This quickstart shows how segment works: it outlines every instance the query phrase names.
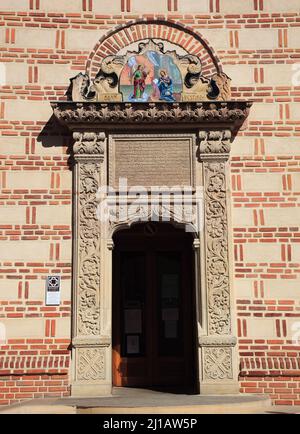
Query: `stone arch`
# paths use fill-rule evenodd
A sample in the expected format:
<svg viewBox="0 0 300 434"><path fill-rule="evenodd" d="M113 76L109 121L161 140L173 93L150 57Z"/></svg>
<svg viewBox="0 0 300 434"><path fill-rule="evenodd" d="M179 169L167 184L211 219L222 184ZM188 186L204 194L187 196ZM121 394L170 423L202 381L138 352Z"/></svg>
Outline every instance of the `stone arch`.
<svg viewBox="0 0 300 434"><path fill-rule="evenodd" d="M129 230L139 225L147 223L154 223L163 224L165 223L170 225L177 229L180 229L187 232L191 234L194 240L198 238L197 226L190 222L181 220L174 215L172 215L168 221L164 221L159 214L155 213L147 215L147 220L143 221L138 217L136 216L129 217L126 221L122 221L115 224L111 226L108 235L108 243L110 244L113 239L114 235L121 231L125 230ZM152 220L156 218L158 220Z"/></svg>
<svg viewBox="0 0 300 434"><path fill-rule="evenodd" d="M102 59L110 55L115 55L123 48L135 42L145 39L160 39L168 41L179 46L191 54L201 58L202 66L202 72L204 76L212 76L213 74L223 72L221 63L214 50L206 39L201 34L191 27L171 21L167 21L159 19L140 20L130 21L123 25L114 28L101 37L89 56L86 67L86 72L89 76L93 80L100 68Z"/></svg>

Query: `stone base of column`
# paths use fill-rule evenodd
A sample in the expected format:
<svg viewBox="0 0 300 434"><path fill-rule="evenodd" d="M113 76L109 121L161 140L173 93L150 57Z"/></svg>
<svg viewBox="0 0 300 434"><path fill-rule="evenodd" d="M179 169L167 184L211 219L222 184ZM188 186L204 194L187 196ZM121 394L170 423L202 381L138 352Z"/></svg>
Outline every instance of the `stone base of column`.
<svg viewBox="0 0 300 434"><path fill-rule="evenodd" d="M238 394L239 390L237 366L237 356L235 347L237 339L233 336L221 336L216 335L212 336L203 336L199 337L199 383L200 394L209 395Z"/></svg>
<svg viewBox="0 0 300 434"><path fill-rule="evenodd" d="M73 348L72 352L73 364L73 380L71 384L71 397L92 397L109 396L112 394L111 367L111 351L110 338L106 337L88 336L88 337L73 338Z"/></svg>
<svg viewBox="0 0 300 434"><path fill-rule="evenodd" d="M111 383L107 384L100 383L86 384L79 383L75 383L71 385L71 397L86 398L92 397L96 397L111 396L112 394L112 385Z"/></svg>
<svg viewBox="0 0 300 434"><path fill-rule="evenodd" d="M210 383L206 383L200 382L199 390L201 395L234 395L239 394L239 386L238 382L226 383L215 383L217 384Z"/></svg>

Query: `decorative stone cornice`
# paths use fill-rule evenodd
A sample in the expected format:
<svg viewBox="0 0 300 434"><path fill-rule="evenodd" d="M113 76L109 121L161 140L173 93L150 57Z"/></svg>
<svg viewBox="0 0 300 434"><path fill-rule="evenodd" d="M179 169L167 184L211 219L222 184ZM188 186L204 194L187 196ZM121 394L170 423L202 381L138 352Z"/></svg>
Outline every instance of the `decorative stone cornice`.
<svg viewBox="0 0 300 434"><path fill-rule="evenodd" d="M197 124L207 124L226 123L231 130L235 126L239 126L244 122L248 115L252 102L244 101L234 101L224 102L220 101L165 103L166 102L140 103L100 103L59 101L51 103L54 114L59 121L74 129L76 125L84 124L85 126L95 127L98 123L107 128L113 128L118 125L131 124L137 125L152 124L193 124L197 129Z"/></svg>

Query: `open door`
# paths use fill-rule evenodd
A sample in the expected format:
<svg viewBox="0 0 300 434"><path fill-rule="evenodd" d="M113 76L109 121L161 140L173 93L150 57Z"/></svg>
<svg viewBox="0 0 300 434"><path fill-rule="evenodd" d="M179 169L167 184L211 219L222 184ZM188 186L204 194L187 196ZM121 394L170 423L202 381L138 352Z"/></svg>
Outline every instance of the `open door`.
<svg viewBox="0 0 300 434"><path fill-rule="evenodd" d="M168 224L149 223L137 225L132 229L116 233L113 266L113 382L115 386L149 387L178 387L189 391L195 382L195 331L193 292L193 256L191 235Z"/></svg>

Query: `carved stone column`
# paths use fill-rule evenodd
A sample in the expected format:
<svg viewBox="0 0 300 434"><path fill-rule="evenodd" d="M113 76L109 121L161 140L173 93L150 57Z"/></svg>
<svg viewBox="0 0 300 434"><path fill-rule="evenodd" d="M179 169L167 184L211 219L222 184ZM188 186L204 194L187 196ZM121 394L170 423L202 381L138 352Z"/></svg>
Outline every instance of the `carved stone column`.
<svg viewBox="0 0 300 434"><path fill-rule="evenodd" d="M98 396L111 393L111 353L110 338L102 334L101 325L101 280L100 265L101 242L100 223L97 218L96 212L98 203L96 195L101 182L106 139L104 133L86 132L74 132L73 137L75 141L73 148L75 164L74 177L73 201L74 205L73 222L74 233L73 238L73 312L72 337L72 365L73 369L72 376L71 392L72 396Z"/></svg>
<svg viewBox="0 0 300 434"><path fill-rule="evenodd" d="M202 269L205 274L206 317L203 329L205 334L199 336L200 394L238 393L238 379L235 328L235 319L233 313L233 298L231 281L229 232L228 228L230 221L229 210L227 162L230 150L231 130L224 130L208 130L199 132L199 158L202 165L202 171L204 191L204 229L203 233L205 250L202 254Z"/></svg>

